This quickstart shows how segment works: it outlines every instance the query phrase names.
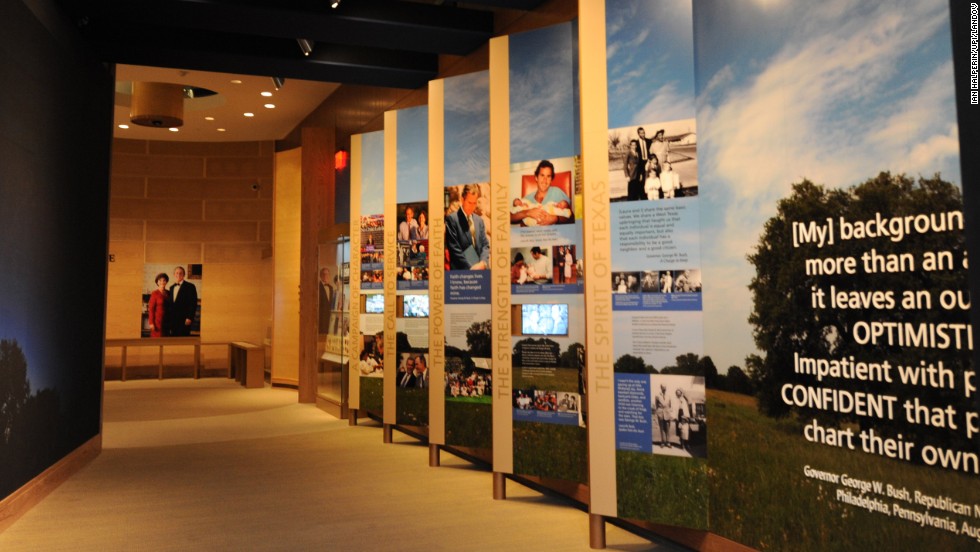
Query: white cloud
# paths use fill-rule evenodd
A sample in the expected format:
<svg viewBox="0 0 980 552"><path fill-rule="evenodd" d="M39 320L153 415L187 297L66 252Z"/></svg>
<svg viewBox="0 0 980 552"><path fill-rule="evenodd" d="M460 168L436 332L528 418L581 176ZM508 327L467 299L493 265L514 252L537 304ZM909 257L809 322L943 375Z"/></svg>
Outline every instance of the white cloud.
<svg viewBox="0 0 980 552"><path fill-rule="evenodd" d="M449 111L469 112L489 109L489 71L481 71L445 80L446 93L444 99L444 110Z"/></svg>
<svg viewBox="0 0 980 552"><path fill-rule="evenodd" d="M679 84L674 80L661 86L653 95L650 101L639 110L635 120L657 122L689 118L694 116L695 111L694 98L687 94L679 93Z"/></svg>
<svg viewBox="0 0 980 552"><path fill-rule="evenodd" d="M908 158L910 165L908 172L920 174L927 177L931 176L935 170L937 160L955 157L959 155L959 142L958 129L957 125L952 125L947 134L935 134L912 148ZM949 179L950 175L944 175L944 178Z"/></svg>

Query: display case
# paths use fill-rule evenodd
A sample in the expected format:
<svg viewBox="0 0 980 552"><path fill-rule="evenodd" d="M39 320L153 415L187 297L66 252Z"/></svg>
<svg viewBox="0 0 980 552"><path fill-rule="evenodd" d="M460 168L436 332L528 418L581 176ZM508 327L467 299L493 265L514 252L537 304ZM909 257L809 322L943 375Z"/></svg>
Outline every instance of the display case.
<svg viewBox="0 0 980 552"><path fill-rule="evenodd" d="M350 251L349 236L339 236L336 240L320 243L318 254L319 264L318 282L317 351L318 364L317 375L317 406L341 419L346 418L348 410L347 374L349 366L347 348L350 320L349 282L350 266Z"/></svg>

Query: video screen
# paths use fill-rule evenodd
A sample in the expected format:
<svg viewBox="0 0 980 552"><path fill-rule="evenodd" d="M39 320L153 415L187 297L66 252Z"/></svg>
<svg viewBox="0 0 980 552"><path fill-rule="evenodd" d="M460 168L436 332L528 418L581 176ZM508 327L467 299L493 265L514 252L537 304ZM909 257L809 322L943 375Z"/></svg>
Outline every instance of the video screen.
<svg viewBox="0 0 980 552"><path fill-rule="evenodd" d="M365 296L365 313L384 313L384 294L370 294Z"/></svg>
<svg viewBox="0 0 980 552"><path fill-rule="evenodd" d="M522 335L568 335L568 304L522 304L521 309Z"/></svg>
<svg viewBox="0 0 980 552"><path fill-rule="evenodd" d="M404 317L416 317L420 318L429 316L429 295L403 295L403 313Z"/></svg>

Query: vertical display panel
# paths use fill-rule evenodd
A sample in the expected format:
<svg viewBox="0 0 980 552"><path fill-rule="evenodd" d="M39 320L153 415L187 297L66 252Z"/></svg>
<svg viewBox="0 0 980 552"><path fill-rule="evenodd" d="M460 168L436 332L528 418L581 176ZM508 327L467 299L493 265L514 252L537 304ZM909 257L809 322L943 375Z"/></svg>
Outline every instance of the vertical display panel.
<svg viewBox="0 0 980 552"><path fill-rule="evenodd" d="M609 243L608 271L601 276L607 280L590 300L609 306L608 326L613 330L602 337L613 346L607 353L614 373L611 394L606 379L593 405L597 417L609 425L595 431L613 431L615 440L593 439L595 479L608 483L593 490L593 512L700 529L707 528L708 499L705 382L702 365L703 351L700 221L697 132L695 116L692 6L689 0L667 2L629 1L605 5L605 44L588 46L605 48L606 148L599 152L608 162L590 174L604 182L606 190L590 194L589 205L606 203L609 223L603 226L600 243ZM597 129L590 137L598 149L600 121L595 117L583 126ZM602 72L601 62L592 62L589 70ZM603 95L589 90L589 99Z"/></svg>
<svg viewBox="0 0 980 552"><path fill-rule="evenodd" d="M386 152L387 158L395 157L395 165L391 178L386 184L386 191L394 187L395 193L386 195L386 203L393 200L396 219L393 281L395 285L394 308L395 324L394 419L392 423L420 428L428 426L429 392L431 378L429 346L430 307L429 286L430 225L428 191L428 106L413 108L386 113L386 131L393 139L396 147Z"/></svg>
<svg viewBox="0 0 980 552"><path fill-rule="evenodd" d="M494 470L585 483L587 479L585 418L583 414L585 349L584 288L584 265L581 258L584 217L579 139L577 25L569 23L510 36L491 48L492 81L506 71L506 88L491 88L491 103L504 108L500 119L492 119L491 125L506 125L506 158L499 159L500 150L491 150L493 191L494 206L495 228L506 226L506 233L495 239L493 320L508 320L508 325L493 324L493 337L509 344L510 371L505 376L509 385L495 385L495 424L506 424L505 433L494 432ZM497 458L500 445L511 451L510 458Z"/></svg>
<svg viewBox="0 0 980 552"><path fill-rule="evenodd" d="M351 370L350 402L352 407L379 415L383 412L385 357L384 324L386 308L384 297L385 218L382 198L384 190L384 133L381 131L352 136L351 213L355 222L352 226L352 250L360 252L352 262L351 277L354 281L351 285L351 315L356 321L357 332L351 331L351 355L357 354L356 370Z"/></svg>
<svg viewBox="0 0 980 552"><path fill-rule="evenodd" d="M491 416L493 389L491 338L490 277L490 248L494 239L489 176L489 72L483 71L438 81L441 102L440 155L432 161L440 167L444 177L433 184L431 202L442 210L445 230L442 235L444 286L440 291L444 307L441 313L441 345L444 350L444 391L441 404L444 414L444 443L484 454L492 448ZM430 85L430 103L434 98L432 91L436 82Z"/></svg>

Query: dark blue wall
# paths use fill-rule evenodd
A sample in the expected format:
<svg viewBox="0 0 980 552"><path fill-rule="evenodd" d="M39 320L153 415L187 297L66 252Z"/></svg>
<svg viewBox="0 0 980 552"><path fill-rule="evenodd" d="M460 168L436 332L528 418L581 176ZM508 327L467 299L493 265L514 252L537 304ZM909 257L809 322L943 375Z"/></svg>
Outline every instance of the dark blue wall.
<svg viewBox="0 0 980 552"><path fill-rule="evenodd" d="M100 432L102 366L105 304L108 192L114 81L111 68L94 61L77 39L74 27L46 0L3 0L0 4L0 284L0 500Z"/></svg>

